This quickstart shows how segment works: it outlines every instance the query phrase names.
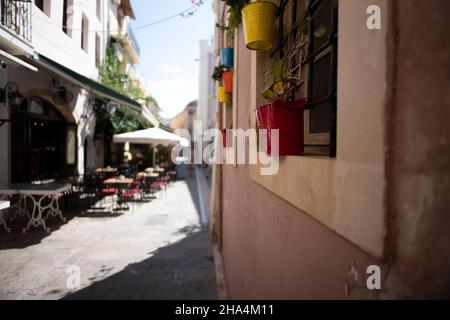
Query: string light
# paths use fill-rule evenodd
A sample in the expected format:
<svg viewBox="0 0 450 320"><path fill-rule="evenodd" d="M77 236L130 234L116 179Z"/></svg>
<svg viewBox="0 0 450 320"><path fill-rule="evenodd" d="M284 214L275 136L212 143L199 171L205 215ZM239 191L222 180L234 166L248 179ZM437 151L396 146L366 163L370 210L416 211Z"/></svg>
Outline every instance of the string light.
<svg viewBox="0 0 450 320"><path fill-rule="evenodd" d="M133 31L136 31L151 27L162 23L178 17L187 18L192 17L199 9L204 3L204 0L198 1L191 1L196 4L178 13L154 22L139 26L132 28L128 28ZM109 33L109 30L87 30L75 28L68 27L61 24L55 23L46 19L44 19L38 16L33 14L33 17L46 23L51 24L64 29L64 30L79 31L85 32L104 33Z"/></svg>

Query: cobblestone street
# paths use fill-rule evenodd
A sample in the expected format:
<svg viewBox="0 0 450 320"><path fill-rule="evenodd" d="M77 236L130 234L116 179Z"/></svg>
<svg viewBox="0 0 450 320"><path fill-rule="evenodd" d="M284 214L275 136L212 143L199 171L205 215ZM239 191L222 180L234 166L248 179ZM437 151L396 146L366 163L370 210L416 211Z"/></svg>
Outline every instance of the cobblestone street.
<svg viewBox="0 0 450 320"><path fill-rule="evenodd" d="M200 222L196 177L194 176L186 175L186 179L169 184L167 191L158 193L158 198L149 203L137 204L132 211L117 215L105 214L85 214L76 216L67 223L47 236L39 229L24 235L16 233L9 235L0 232L0 299L216 299L216 287L213 258L206 229ZM66 286L69 276L69 272L73 266L79 267L81 272L81 288L70 290Z"/></svg>

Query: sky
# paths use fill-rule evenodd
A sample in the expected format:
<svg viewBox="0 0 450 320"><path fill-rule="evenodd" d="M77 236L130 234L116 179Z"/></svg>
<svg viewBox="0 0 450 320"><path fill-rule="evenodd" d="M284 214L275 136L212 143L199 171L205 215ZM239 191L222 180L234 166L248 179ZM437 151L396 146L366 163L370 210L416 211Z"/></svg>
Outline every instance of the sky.
<svg viewBox="0 0 450 320"><path fill-rule="evenodd" d="M165 118L171 118L183 110L189 102L198 98L198 73L199 63L195 60L199 58L199 40L210 40L214 33L215 24L212 4L212 0L205 0L203 5L190 17L177 17L159 24L147 28L134 30L135 35L137 39L141 50L140 63L135 66L137 70L141 75L151 94L157 101L162 110L161 115ZM130 0L137 20L131 21L131 28L143 26L179 13L193 5L192 0Z"/></svg>

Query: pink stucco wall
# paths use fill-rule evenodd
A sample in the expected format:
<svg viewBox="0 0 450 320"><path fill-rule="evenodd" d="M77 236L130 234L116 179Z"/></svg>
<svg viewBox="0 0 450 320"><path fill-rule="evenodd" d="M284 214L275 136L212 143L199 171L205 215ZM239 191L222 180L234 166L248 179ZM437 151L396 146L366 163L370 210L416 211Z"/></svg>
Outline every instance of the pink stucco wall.
<svg viewBox="0 0 450 320"><path fill-rule="evenodd" d="M386 136L385 211L387 219L386 254L385 261L377 261L349 242L303 212L249 179L248 166L223 166L222 229L222 250L226 275L231 298L281 299L406 298L425 299L450 297L450 218L448 214L450 182L449 138L450 129L448 125L450 96L449 91L450 50L447 42L441 40L449 38L450 30L448 16L450 4L447 0L426 1L416 0L399 0L388 4L388 84L385 132ZM250 127L250 51L239 50L238 88L238 127L246 129ZM370 264L380 265L382 273L382 290L369 291L365 285L366 267ZM243 40L241 28L239 39Z"/></svg>
<svg viewBox="0 0 450 320"><path fill-rule="evenodd" d="M373 262L368 256L349 242L315 220L307 214L294 207L271 192L252 181L249 177L248 166L240 165L236 166L223 166L223 218L223 248L224 266L231 299L342 299L346 298L346 279L353 261L363 270ZM250 125L250 50L244 50L242 27L239 36L240 41L238 80L239 93L238 98L237 124L238 128L248 129Z"/></svg>

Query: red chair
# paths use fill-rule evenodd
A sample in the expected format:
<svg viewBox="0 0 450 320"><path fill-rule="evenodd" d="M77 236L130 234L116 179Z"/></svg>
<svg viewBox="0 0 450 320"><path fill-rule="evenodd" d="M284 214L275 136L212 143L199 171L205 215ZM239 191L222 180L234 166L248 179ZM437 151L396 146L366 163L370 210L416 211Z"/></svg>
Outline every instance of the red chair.
<svg viewBox="0 0 450 320"><path fill-rule="evenodd" d="M123 204L129 202L127 203L132 203L132 207L131 209L134 213L134 206L137 195L141 200L142 198L143 190L139 182L135 182L134 184L128 185L126 189L120 191L118 195L118 203L120 208L123 209ZM126 210L130 209L130 208L127 204L125 208Z"/></svg>

